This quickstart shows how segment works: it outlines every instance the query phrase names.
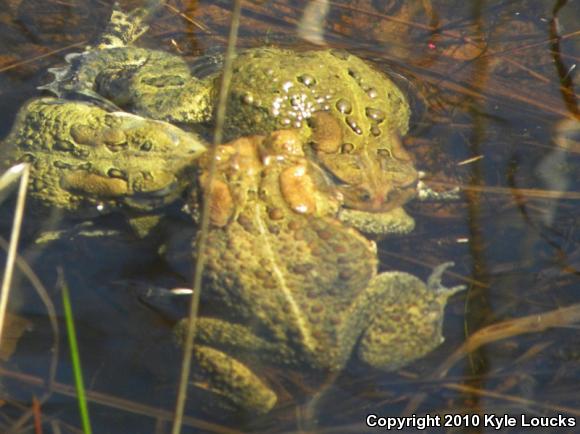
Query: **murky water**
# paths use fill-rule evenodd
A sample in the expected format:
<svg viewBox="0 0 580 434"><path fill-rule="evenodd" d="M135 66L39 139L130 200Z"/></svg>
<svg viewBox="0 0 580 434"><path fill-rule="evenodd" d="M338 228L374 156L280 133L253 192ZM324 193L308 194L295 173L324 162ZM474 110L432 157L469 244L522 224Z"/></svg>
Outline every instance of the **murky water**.
<svg viewBox="0 0 580 434"><path fill-rule="evenodd" d="M279 406L261 418L213 417L198 413L199 402L188 402L185 432L295 432L364 432L377 430L364 425L368 413L383 416L480 414L481 419L448 420L452 424L440 431L492 431L492 425L484 426L483 417L490 414L572 417L580 425L579 381L580 358L575 306L579 302L578 157L580 150L577 97L580 54L580 8L573 1L355 1L330 3L321 34L327 46L347 49L395 76L415 100L412 130L403 141L419 168L427 172L426 183L441 191L460 185L464 194L455 202L411 203L407 208L418 224L412 234L391 237L378 243L380 270L403 270L426 280L434 266L450 260L457 264L443 277L446 285L467 284L469 290L454 297L448 306L444 330L445 343L426 357L394 373L353 368L319 388L303 371L266 367L259 369L279 393ZM56 268L62 265L71 291L95 432L124 433L168 432L181 354L171 335L172 321L186 310L143 301L143 285L152 288L190 286L189 277L176 274L150 245L127 234L100 242L88 239L60 240L49 247L34 244L32 231L62 224L60 215L38 221L28 217L21 253L46 287L60 317L60 295L56 287ZM64 54L77 51L97 36L107 22L111 5L101 1L6 0L0 19L0 133L5 137L22 102L41 94L35 87L50 80L46 68L62 63ZM47 391L41 385L49 375L55 339L45 305L22 270L18 272L10 308L28 322L14 354L0 365L5 384L0 432L33 432L31 419L22 419L33 398ZM191 61L203 54L223 51L230 23L230 1L195 2L171 1L156 17L138 45L178 54ZM243 2L239 47L271 46L308 47L296 31L307 3ZM77 406L64 331L61 325L56 384L42 408L45 431L78 432ZM6 229L12 214L11 203L2 205L1 221ZM113 215L105 218L106 227L123 228L123 220ZM553 432L573 432L576 428L552 427ZM519 418L512 432L526 431ZM184 224L178 205L170 211ZM139 2L122 2L126 9Z"/></svg>

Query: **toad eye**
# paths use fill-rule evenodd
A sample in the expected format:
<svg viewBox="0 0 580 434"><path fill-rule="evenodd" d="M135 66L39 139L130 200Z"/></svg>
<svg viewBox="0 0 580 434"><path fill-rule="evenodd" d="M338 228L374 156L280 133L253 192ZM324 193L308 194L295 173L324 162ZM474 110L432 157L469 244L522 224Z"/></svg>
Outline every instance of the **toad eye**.
<svg viewBox="0 0 580 434"><path fill-rule="evenodd" d="M152 141L144 141L140 146L140 150L145 151L147 152L152 150L153 146L154 145L150 142Z"/></svg>
<svg viewBox="0 0 580 434"><path fill-rule="evenodd" d="M382 157L392 157L390 150L386 149L382 148L384 149L379 149L377 150L377 154Z"/></svg>
<svg viewBox="0 0 580 434"><path fill-rule="evenodd" d="M370 201L371 197L371 194L367 191L362 190L358 195L359 199L359 200L363 202L367 202Z"/></svg>

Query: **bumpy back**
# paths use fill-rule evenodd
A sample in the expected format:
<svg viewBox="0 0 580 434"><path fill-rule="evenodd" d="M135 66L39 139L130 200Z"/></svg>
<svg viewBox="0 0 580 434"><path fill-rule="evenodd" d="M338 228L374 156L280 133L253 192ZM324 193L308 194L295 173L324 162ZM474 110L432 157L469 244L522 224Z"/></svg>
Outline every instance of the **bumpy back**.
<svg viewBox="0 0 580 434"><path fill-rule="evenodd" d="M65 57L66 65L61 67L50 68L49 72L53 74L55 80L45 85L39 86L38 90L47 90L59 97L65 97L74 94L84 94L100 100L97 94L87 95L92 87L92 83L86 83L85 71L87 63L91 62L97 52L128 46L133 43L143 34L147 31L150 18L165 1L159 0L150 0L141 7L128 12L121 11L118 3L114 4L109 23L94 46L89 46L81 53L70 53Z"/></svg>

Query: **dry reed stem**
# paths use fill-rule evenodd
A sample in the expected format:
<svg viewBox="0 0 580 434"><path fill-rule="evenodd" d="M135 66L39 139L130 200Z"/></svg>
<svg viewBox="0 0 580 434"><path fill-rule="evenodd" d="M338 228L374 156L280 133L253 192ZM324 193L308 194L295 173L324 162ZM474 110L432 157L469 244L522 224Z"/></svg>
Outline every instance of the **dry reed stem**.
<svg viewBox="0 0 580 434"><path fill-rule="evenodd" d="M381 248L380 253L382 254L408 262L412 264L419 265L425 268L430 269L436 268L435 267L440 264L430 264L420 260L404 255L400 255L390 251ZM476 286L482 288L489 288L489 285L485 283L480 281L460 274L455 272L446 270L443 275L447 275L473 286Z"/></svg>
<svg viewBox="0 0 580 434"><path fill-rule="evenodd" d="M175 14L179 16L189 23L192 24L207 34L211 34L213 33L209 27L202 23L188 16L184 13L178 9L171 5L167 3L166 2L164 6Z"/></svg>
<svg viewBox="0 0 580 434"><path fill-rule="evenodd" d="M490 194L497 194L513 196L515 192L522 197L550 199L580 200L580 192L563 191L519 188L491 186L467 185L459 186L463 191L470 192L474 192ZM457 184L448 183L429 180L429 185L449 188L458 186Z"/></svg>
<svg viewBox="0 0 580 434"><path fill-rule="evenodd" d="M34 420L35 434L42 434L42 421L41 406L39 400L35 397L37 396L33 396L32 401L32 408L34 416Z"/></svg>
<svg viewBox="0 0 580 434"><path fill-rule="evenodd" d="M107 407L166 421L170 421L173 416L171 411L161 409L114 396L109 394L88 390L87 397L91 402ZM208 432L219 434L241 434L240 431L192 417L184 416L183 421L184 425L196 428ZM29 385L32 387L44 387L45 380L36 376L13 371L0 366L0 376L13 379ZM75 387L55 381L53 384L53 392L73 398L76 397Z"/></svg>
<svg viewBox="0 0 580 434"><path fill-rule="evenodd" d="M0 72L4 72L8 70L16 68L26 64L32 63L43 58L52 56L53 55L79 46L86 45L87 40L83 40L55 50L52 50L46 53L36 56L17 62L4 66L0 67Z"/></svg>
<svg viewBox="0 0 580 434"><path fill-rule="evenodd" d="M209 212L211 208L211 195L208 195L203 202L202 209L196 260L193 279L193 292L191 300L184 343L182 365L175 408L175 415L172 428L172 434L180 434L187 394L187 388L192 362L192 354L196 332L196 323L202 287L202 278L205 262L205 250L209 225ZM242 0L234 0L230 29L224 62L217 107L213 144L209 151L210 164L208 176L209 186L213 181L216 170L216 147L222 142L226 111L226 105L232 74L232 67L238 35Z"/></svg>
<svg viewBox="0 0 580 434"><path fill-rule="evenodd" d="M580 304L574 304L567 307L505 321L482 328L469 337L466 341L445 360L431 376L432 380L444 378L452 367L460 360L483 346L490 343L520 335L525 334L542 332L550 328L569 326L576 323L580 322ZM407 415L415 413L426 397L426 393L420 393L409 402L404 411ZM478 389L482 393L491 394L495 393ZM539 404L532 401L524 400L528 403Z"/></svg>
<svg viewBox="0 0 580 434"><path fill-rule="evenodd" d="M41 405L49 399L52 393L52 386L55 380L58 366L60 335L55 307L46 289L38 277L25 260L17 254L14 262L20 271L29 281L46 307L47 312L54 338L52 347L47 380L45 384L46 391L39 401ZM18 420L14 422L10 429L10 432L19 432L27 421L33 416L33 412L31 408L29 411L23 413ZM8 250L9 243L0 237L0 247L5 250Z"/></svg>
<svg viewBox="0 0 580 434"><path fill-rule="evenodd" d="M556 413L572 415L578 417L580 416L580 409L565 406L546 404L517 396L495 392L483 389L477 388L462 384L450 383L446 383L441 386L447 389L470 394L482 397L492 398L512 403L522 407L535 407L544 410L548 410Z"/></svg>
<svg viewBox="0 0 580 434"><path fill-rule="evenodd" d="M2 176L13 179L19 178L20 182L14 214L13 222L7 256L2 285L0 291L0 343L1 345L6 313L11 285L17 248L21 229L28 185L30 169L29 164L23 163L12 167Z"/></svg>

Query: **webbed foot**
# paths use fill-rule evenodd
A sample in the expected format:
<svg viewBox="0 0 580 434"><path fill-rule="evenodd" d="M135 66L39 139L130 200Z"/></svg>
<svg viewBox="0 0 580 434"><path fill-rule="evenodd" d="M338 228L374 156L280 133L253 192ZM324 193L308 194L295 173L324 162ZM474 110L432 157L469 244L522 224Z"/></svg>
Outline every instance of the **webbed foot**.
<svg viewBox="0 0 580 434"><path fill-rule="evenodd" d="M442 283L442 277L445 271L449 268L454 266L456 264L452 261L448 261L439 265L434 268L432 273L429 277L427 281L427 288L433 291L439 295L443 295L447 298L458 292L462 291L466 289L466 285L459 285L449 288L445 287Z"/></svg>
<svg viewBox="0 0 580 434"><path fill-rule="evenodd" d="M439 192L434 190L430 187L423 181L419 180L416 187L417 193L416 200L423 201L439 201L443 202L448 201L455 201L461 198L461 187L455 187L450 190L446 191Z"/></svg>

